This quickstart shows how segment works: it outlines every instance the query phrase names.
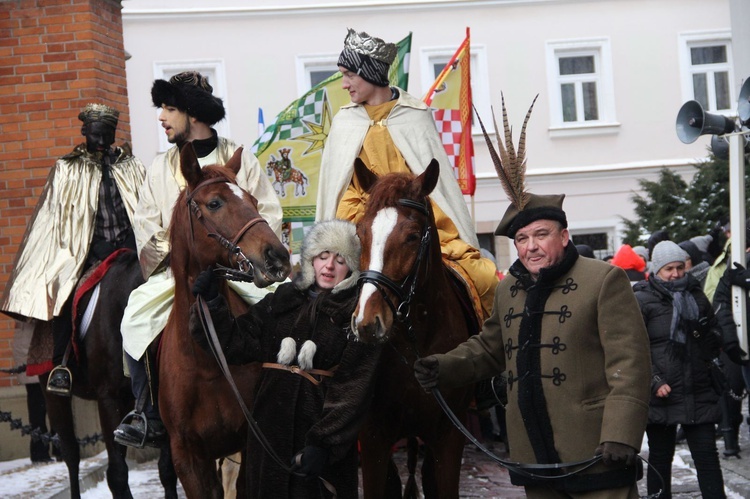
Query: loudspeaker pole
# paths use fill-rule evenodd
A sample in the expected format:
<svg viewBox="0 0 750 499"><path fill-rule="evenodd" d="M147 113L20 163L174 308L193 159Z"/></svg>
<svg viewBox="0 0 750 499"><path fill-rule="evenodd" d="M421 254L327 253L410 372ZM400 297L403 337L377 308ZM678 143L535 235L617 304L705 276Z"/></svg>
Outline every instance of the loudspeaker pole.
<svg viewBox="0 0 750 499"><path fill-rule="evenodd" d="M728 134L729 144L729 178L730 200L731 244L731 261L727 262L730 269L735 261L746 266L746 231L745 192L744 139L742 133ZM745 290L737 286L732 286L732 302L734 319L737 326L737 334L741 348L748 352L747 318L746 307L747 294Z"/></svg>

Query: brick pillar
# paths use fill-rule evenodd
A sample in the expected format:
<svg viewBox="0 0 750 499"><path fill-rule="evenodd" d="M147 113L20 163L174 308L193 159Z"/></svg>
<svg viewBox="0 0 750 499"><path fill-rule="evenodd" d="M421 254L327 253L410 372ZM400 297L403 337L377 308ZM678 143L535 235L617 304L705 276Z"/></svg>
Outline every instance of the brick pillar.
<svg viewBox="0 0 750 499"><path fill-rule="evenodd" d="M12 270L15 255L50 169L54 162L84 140L80 133L81 123L77 118L79 111L89 102L104 103L120 111L116 142L130 141L130 132L120 0L0 0L0 289L4 289ZM15 321L0 313L0 368L12 367L11 343ZM14 378L0 373L0 387L9 386Z"/></svg>

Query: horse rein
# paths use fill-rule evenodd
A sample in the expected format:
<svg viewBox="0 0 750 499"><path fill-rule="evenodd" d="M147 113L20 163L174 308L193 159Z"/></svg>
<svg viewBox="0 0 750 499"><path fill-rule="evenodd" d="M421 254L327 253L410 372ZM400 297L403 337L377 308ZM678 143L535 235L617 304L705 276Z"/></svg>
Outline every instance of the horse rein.
<svg viewBox="0 0 750 499"><path fill-rule="evenodd" d="M192 192L188 192L186 202L191 213L206 229L208 237L215 239L223 247L228 250L228 259L231 263L233 258L238 266L236 270L221 266L217 269L220 276L233 280L252 281L254 271L254 267L250 260L244 255L238 243L247 231L258 223L268 223L265 219L259 216L248 221L231 240L223 236L214 224L204 216L194 198L198 190L207 185L230 182L225 178L217 177L201 181ZM190 217L191 239L194 243L194 231L192 217Z"/></svg>
<svg viewBox="0 0 750 499"><path fill-rule="evenodd" d="M408 199L399 199L397 204L417 211L426 217L426 222L422 229L420 244L416 258L409 273L398 283L379 271L367 270L361 272L357 282L361 292L362 286L367 283L373 284L378 290L398 321L407 324L410 338L414 341L413 334L413 328L410 321L411 303L416 290L417 276L423 262L428 264L427 255L431 240L431 234L430 211L427 204L430 201L420 202ZM391 291L400 303L396 306L390 296L385 292L385 288ZM429 268L425 268L426 273Z"/></svg>
<svg viewBox="0 0 750 499"><path fill-rule="evenodd" d="M202 296L198 295L196 299L197 309L204 332L208 340L209 346L219 366L236 398L251 431L264 450L280 468L288 473L306 479L306 475L292 470L289 464L285 463L273 448L258 424L254 419L241 394L232 376L215 329L208 306ZM317 477L331 494L336 499L337 495L335 487L321 477ZM296 464L301 465L301 456L298 455Z"/></svg>

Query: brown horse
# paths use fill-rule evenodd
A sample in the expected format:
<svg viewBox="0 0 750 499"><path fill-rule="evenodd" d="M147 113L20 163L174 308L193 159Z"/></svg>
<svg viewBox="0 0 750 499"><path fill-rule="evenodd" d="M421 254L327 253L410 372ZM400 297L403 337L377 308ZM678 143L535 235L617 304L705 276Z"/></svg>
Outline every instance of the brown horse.
<svg viewBox="0 0 750 499"><path fill-rule="evenodd" d="M79 347L79 369L74 371L75 376L72 386L73 395L88 400L96 400L102 433L108 456L107 481L114 499L133 499L128 484L128 469L125 459L127 448L114 442L113 431L134 404L130 381L123 373L122 337L120 333L120 324L130 292L143 282L136 251L119 254L99 283L98 300L94 309L86 334ZM49 393L46 389L49 372L40 376L40 383L44 388L46 405L52 428L59 435L61 452L69 473L71 499L80 498L79 472L80 450L76 437L71 398ZM169 449L163 451L159 463L160 476L167 498L177 498L177 480L169 460ZM86 310L93 293L82 296L78 309ZM39 331L34 334L52 334L49 322L39 322L36 328L48 328L50 331Z"/></svg>
<svg viewBox="0 0 750 499"><path fill-rule="evenodd" d="M159 363L159 405L162 418L169 435L175 470L189 498L223 497L222 487L215 469L214 460L245 449L247 423L229 384L224 378L215 359L193 341L188 326L190 305L195 301L190 289L198 274L210 264L220 264L226 267L239 266L247 278L251 272L256 287L264 287L286 278L291 269L288 252L258 212L256 199L238 187L235 179L241 165L241 147L226 165L200 166L192 146L189 142L181 150L181 171L188 184L176 202L170 227L171 256L170 264L175 280L175 295L173 308L161 340ZM245 402L249 407L260 370L259 365L232 367L231 372L241 393L246 395ZM222 290L237 316L248 306L224 285Z"/></svg>
<svg viewBox="0 0 750 499"><path fill-rule="evenodd" d="M469 328L447 268L442 261L439 238L428 196L436 186L440 169L434 159L424 173L416 177L410 174L391 174L378 179L357 159L355 170L360 182L369 195L364 215L358 224L357 231L362 243L360 297L352 318L352 329L362 342L389 342L391 348L384 348L375 380L375 394L368 417L360 432L364 498L392 497L402 492L393 490L388 471L392 446L400 439L418 437L425 443L426 451L422 471L424 497L458 498L461 461L465 438L450 422L431 395L426 394L414 377L412 364L419 357L448 351L468 338ZM460 389L443 391L445 399L459 418L464 418L472 393L470 386Z"/></svg>

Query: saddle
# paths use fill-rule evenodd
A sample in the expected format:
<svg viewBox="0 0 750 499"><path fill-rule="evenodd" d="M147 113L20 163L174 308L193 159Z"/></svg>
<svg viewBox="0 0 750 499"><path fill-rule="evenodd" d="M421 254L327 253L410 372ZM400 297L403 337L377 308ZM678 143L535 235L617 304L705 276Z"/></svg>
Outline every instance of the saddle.
<svg viewBox="0 0 750 499"><path fill-rule="evenodd" d="M470 336L478 333L485 318L482 309L479 293L465 271L456 262L443 258L445 266L451 278L449 280L453 286L456 299L461 304L461 308L468 327Z"/></svg>

